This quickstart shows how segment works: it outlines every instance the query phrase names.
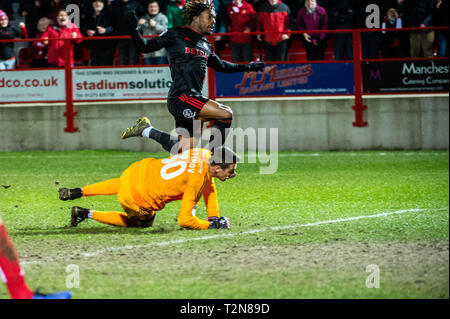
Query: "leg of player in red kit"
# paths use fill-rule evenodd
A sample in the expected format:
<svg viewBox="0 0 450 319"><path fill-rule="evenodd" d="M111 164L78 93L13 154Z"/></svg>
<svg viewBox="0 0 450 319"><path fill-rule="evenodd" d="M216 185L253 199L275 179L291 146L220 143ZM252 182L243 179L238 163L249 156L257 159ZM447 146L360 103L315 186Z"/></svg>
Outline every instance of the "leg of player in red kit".
<svg viewBox="0 0 450 319"><path fill-rule="evenodd" d="M31 299L33 296L33 292L28 287L25 282L24 273L20 266L18 256L14 246L9 238L8 233L0 218L0 276L5 283L12 299Z"/></svg>
<svg viewBox="0 0 450 319"><path fill-rule="evenodd" d="M17 252L13 244L10 239L2 220L0 216L0 277L5 283L12 299L70 299L73 293L69 292L61 292L49 295L45 295L32 292L25 282L24 272L20 266Z"/></svg>

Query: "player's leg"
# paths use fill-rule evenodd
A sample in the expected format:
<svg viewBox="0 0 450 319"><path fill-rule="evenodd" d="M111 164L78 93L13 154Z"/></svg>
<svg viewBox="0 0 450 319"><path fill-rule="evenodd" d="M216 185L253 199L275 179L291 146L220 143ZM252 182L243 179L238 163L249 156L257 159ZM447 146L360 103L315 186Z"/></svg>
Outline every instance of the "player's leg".
<svg viewBox="0 0 450 319"><path fill-rule="evenodd" d="M160 144L166 150L172 154L178 154L177 147L173 147L179 142L177 137L173 136L166 132L158 129L151 125L150 120L146 117L141 117L136 124L126 129L122 134L122 139L133 137L145 137L150 138L154 140Z"/></svg>
<svg viewBox="0 0 450 319"><path fill-rule="evenodd" d="M92 210L85 208L75 206L71 208L71 224L74 228L83 221L87 219L93 219L105 224L123 227L127 227L127 214L123 212L109 211L100 211Z"/></svg>
<svg viewBox="0 0 450 319"><path fill-rule="evenodd" d="M123 139L135 136L141 136L153 139L159 143L168 151L172 154L176 154L180 152L198 145L198 141L201 136L203 122L208 121L214 121L212 127L212 133L208 148L212 150L217 147L223 145L228 134L228 130L231 126L233 113L230 107L211 100L199 94L185 94L168 100L168 107L171 114L175 117L177 130L178 138L173 136L166 132L154 128L146 117L140 118L135 125L124 131L122 135ZM200 122L200 126L195 124Z"/></svg>
<svg viewBox="0 0 450 319"><path fill-rule="evenodd" d="M59 194L59 200L71 200L79 198L83 196L108 195L115 195L118 193L120 186L120 178L115 178L98 183L89 185L79 188L70 189L66 188L61 188L58 190Z"/></svg>
<svg viewBox="0 0 450 319"><path fill-rule="evenodd" d="M163 148L172 154L177 154L181 151L194 147L197 143L198 139L194 131L195 124L193 122L204 105L209 99L198 94L189 94L187 93L177 97L168 98L168 108L170 112L174 117L176 122L177 136L174 136L166 132L160 130L151 125L150 120L146 117L141 117L136 124L126 129L122 135L122 139L138 136L150 138L161 144ZM201 123L200 126L200 135L197 136L201 138Z"/></svg>
<svg viewBox="0 0 450 319"><path fill-rule="evenodd" d="M5 227L0 216L0 277L5 283L12 299L31 299L33 296L33 292L28 287L25 282L24 273L20 266L18 256L15 248L9 237Z"/></svg>
<svg viewBox="0 0 450 319"><path fill-rule="evenodd" d="M178 147L179 147L178 153L183 152L190 149L198 147L201 138L203 127L203 122L199 120L184 120L176 119L175 124L178 137L179 141Z"/></svg>
<svg viewBox="0 0 450 319"><path fill-rule="evenodd" d="M89 185L87 185L81 188L82 194L84 196L107 195L117 195L119 191L121 183L119 178L113 178L115 179L110 179L105 181Z"/></svg>
<svg viewBox="0 0 450 319"><path fill-rule="evenodd" d="M76 226L86 219L92 219L105 224L122 227L138 227L132 223L134 217L142 215L149 215L150 213L141 212L140 203L135 201L138 196L135 189L136 185L135 181L138 180L138 176L142 172L141 168L142 162L135 162L124 171L119 179L114 180L110 180L111 184L116 186L115 192L124 210L123 212L115 211L104 211L92 210L80 207L72 207L71 212L71 225ZM92 189L87 188L83 188L83 191L94 191L98 192L99 191L94 189L99 187L100 191L102 187L101 183L88 186Z"/></svg>
<svg viewBox="0 0 450 319"><path fill-rule="evenodd" d="M90 219L95 220L104 224L121 227L150 227L153 223L155 216L155 212L136 212L129 209L124 208L127 212L110 211L106 211L90 210L85 208L79 207L72 207L71 212L71 225L75 227L80 223L86 219Z"/></svg>
<svg viewBox="0 0 450 319"><path fill-rule="evenodd" d="M199 115L198 119L204 122L213 120L213 123L211 129L211 134L210 141L207 147L208 149L212 150L223 145L229 133L229 129L231 126L233 117L233 113L230 107L224 105L214 101L209 100L203 107Z"/></svg>

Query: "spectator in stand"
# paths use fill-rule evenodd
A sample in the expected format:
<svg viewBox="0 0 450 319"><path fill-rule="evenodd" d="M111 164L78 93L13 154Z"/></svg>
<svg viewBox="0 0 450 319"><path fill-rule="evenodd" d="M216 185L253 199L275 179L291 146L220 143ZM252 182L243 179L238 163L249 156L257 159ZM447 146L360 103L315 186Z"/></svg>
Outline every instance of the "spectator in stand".
<svg viewBox="0 0 450 319"><path fill-rule="evenodd" d="M35 40L30 48L30 55L32 60L29 67L38 67L42 68L44 67L48 67L47 55L48 47L44 43L42 39L43 36L48 27L53 23L48 17L44 17L38 20L37 27L37 33L35 37L38 40Z"/></svg>
<svg viewBox="0 0 450 319"><path fill-rule="evenodd" d="M168 29L168 20L165 14L160 11L159 3L155 0L150 0L147 7L148 13L138 20L138 25L142 34L145 35L159 35ZM149 53L143 54L145 60L145 64L149 65L168 64L167 53L164 47L163 49Z"/></svg>
<svg viewBox="0 0 450 319"><path fill-rule="evenodd" d="M49 6L49 12L47 17L51 19L55 25L56 23L57 25L57 16L61 10L65 10L68 4L68 0L51 0Z"/></svg>
<svg viewBox="0 0 450 319"><path fill-rule="evenodd" d="M165 13L167 8L167 6L169 2L169 0L158 0L158 3L160 7L160 12Z"/></svg>
<svg viewBox="0 0 450 319"><path fill-rule="evenodd" d="M42 37L44 45L48 45L48 63L50 67L62 67L65 65L64 50L64 39L72 38L70 52L70 65L74 66L73 45L82 42L82 36L78 27L74 24L70 23L67 12L63 9L57 13L56 20L56 25L48 27ZM58 39L56 40L48 40L50 39Z"/></svg>
<svg viewBox="0 0 450 319"><path fill-rule="evenodd" d="M330 24L332 25L332 29L340 30L347 29L353 29L355 20L355 14L354 1L350 0L339 0L331 7L330 12ZM335 33L335 60L353 59L353 37L351 33Z"/></svg>
<svg viewBox="0 0 450 319"><path fill-rule="evenodd" d="M397 12L398 10L399 15L404 16L405 10L406 12L405 4L405 0L394 0L390 2L390 7L396 8Z"/></svg>
<svg viewBox="0 0 450 319"><path fill-rule="evenodd" d="M25 20L26 28L27 26L28 36L31 38L36 38L39 31L37 29L38 21L43 17L47 17L49 8L47 1L39 0L22 0L19 7L19 13Z"/></svg>
<svg viewBox="0 0 450 319"><path fill-rule="evenodd" d="M232 0L212 0L215 8L216 18L216 22L214 28L213 33L223 33L227 32L228 18L228 16L227 11L229 6L232 2Z"/></svg>
<svg viewBox="0 0 450 319"><path fill-rule="evenodd" d="M168 29L175 27L180 27L185 25L186 23L183 17L182 12L183 7L186 1L187 0L171 0L167 5L166 11L166 15L168 19Z"/></svg>
<svg viewBox="0 0 450 319"><path fill-rule="evenodd" d="M255 23L256 13L252 5L245 1L241 0L233 0L231 4L228 7L229 32L243 32L247 33L255 30ZM249 62L253 60L253 49L252 36L240 34L231 36L231 40L232 62Z"/></svg>
<svg viewBox="0 0 450 319"><path fill-rule="evenodd" d="M114 30L113 26L111 13L105 8L104 0L94 0L92 3L92 9L87 15L82 28L83 34L88 37L110 36L113 35ZM114 47L114 41L110 40L91 40L86 42L90 50L90 65L95 66L102 66L113 65Z"/></svg>
<svg viewBox="0 0 450 319"><path fill-rule="evenodd" d="M363 59L375 59L379 57L379 49L381 38L381 34L378 32L361 32L362 55ZM384 6L385 0L356 0L355 3L355 27L361 29L366 29L373 28L373 26L369 26L365 23L370 13L366 13L366 8L370 5L374 5L378 6L381 11ZM381 17L378 17L380 20L381 22ZM386 12L385 10L380 12ZM376 26L380 28L380 25Z"/></svg>
<svg viewBox="0 0 450 319"><path fill-rule="evenodd" d="M400 46L404 57L409 57L410 55L410 32L408 31L402 31L400 34ZM402 23L404 28L408 25L405 21L405 15L406 11L405 4L405 0L393 0L390 4L390 5L388 9L391 7L396 9L399 15L402 19Z"/></svg>
<svg viewBox="0 0 450 319"><path fill-rule="evenodd" d="M258 34L257 37L258 41L263 41L264 37L265 57L266 61L287 61L287 53L289 34L285 32L290 30L289 23L290 10L288 6L281 2L281 0L266 0L260 7L257 17L257 31L272 32L276 31L279 33L263 34Z"/></svg>
<svg viewBox="0 0 450 319"><path fill-rule="evenodd" d="M402 45L402 40L404 37L404 32L382 31L382 58L398 58L405 57L408 55L405 51ZM383 20L382 25L382 29L391 29L389 28L398 29L403 29L403 24L402 19L399 14L395 8L389 8L386 15Z"/></svg>
<svg viewBox="0 0 450 319"><path fill-rule="evenodd" d="M215 9L216 17L216 22L212 33L226 33L228 24L228 16L227 12L228 8L232 1L230 0L212 0ZM214 35L213 40L214 38L214 47L216 55L220 56L221 53L229 41L229 36L218 35Z"/></svg>
<svg viewBox="0 0 450 319"><path fill-rule="evenodd" d="M448 15L449 9L448 4L448 0L438 0L434 9L433 16L435 26L443 27L444 26L448 28L449 24L448 19ZM448 30L436 30L436 41L438 48L438 56L443 57L447 56L448 44L448 36L449 34Z"/></svg>
<svg viewBox="0 0 450 319"><path fill-rule="evenodd" d="M0 10L6 13L9 18L10 16L12 21L13 19L13 11L12 2L14 1L8 0L0 0Z"/></svg>
<svg viewBox="0 0 450 319"><path fill-rule="evenodd" d="M128 11L135 11L137 16L142 16L145 14L145 10L138 1L134 0L118 0L115 5L113 9L113 18L114 24L113 26L118 35L129 35L128 25L126 22L128 18ZM135 65L139 64L139 53L132 39L124 39L118 41L119 53L119 61L120 65Z"/></svg>
<svg viewBox="0 0 450 319"><path fill-rule="evenodd" d="M18 37L27 38L27 31L23 22L19 22L19 29L9 24L9 20L8 16L4 11L0 10L0 40L10 40ZM0 70L10 69L14 69L16 61L15 57L14 48L14 42L6 42L4 43L0 43Z"/></svg>
<svg viewBox="0 0 450 319"><path fill-rule="evenodd" d="M430 27L432 22L433 12L436 4L436 0L405 0L405 22L407 27L422 27L420 28ZM414 31L410 33L410 53L411 57L420 57L422 52L425 57L433 57L433 48L435 37L435 32L432 30L424 30L422 31Z"/></svg>
<svg viewBox="0 0 450 319"><path fill-rule="evenodd" d="M323 7L317 5L316 0L306 0L305 6L299 10L297 17L298 29L301 30L328 30L328 17L327 13ZM303 37L302 41L307 53L307 60L323 60L324 58L326 46L326 33L312 33L314 34L303 33Z"/></svg>
<svg viewBox="0 0 450 319"><path fill-rule="evenodd" d="M301 7L302 8L305 4L305 0L282 0L284 4L286 4L289 8L292 14L291 13L290 19L290 23L291 27L295 27L298 25L297 20L297 14ZM290 40L292 41L294 37L298 35L299 34L295 34L290 36ZM254 8L257 9L257 1L255 1L254 4Z"/></svg>

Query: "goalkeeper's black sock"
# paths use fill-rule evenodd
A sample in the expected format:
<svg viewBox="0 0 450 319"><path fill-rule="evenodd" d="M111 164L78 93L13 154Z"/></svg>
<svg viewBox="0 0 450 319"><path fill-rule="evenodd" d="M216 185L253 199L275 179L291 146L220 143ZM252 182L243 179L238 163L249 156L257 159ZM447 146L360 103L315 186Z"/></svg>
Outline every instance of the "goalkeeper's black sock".
<svg viewBox="0 0 450 319"><path fill-rule="evenodd" d="M229 133L229 128L231 127L232 119L225 119L221 120L215 120L211 128L211 135L209 143L206 147L206 148L210 150L214 153L214 150L224 144L227 137Z"/></svg>
<svg viewBox="0 0 450 319"><path fill-rule="evenodd" d="M82 189L80 188L73 188L75 189L70 189L69 191L70 195L70 199L74 199L81 198L83 195Z"/></svg>
<svg viewBox="0 0 450 319"><path fill-rule="evenodd" d="M162 147L173 155L178 154L179 150L179 146L178 148L179 143L178 138L173 136L166 132L159 130L154 127L152 127L149 133L149 137L159 143Z"/></svg>

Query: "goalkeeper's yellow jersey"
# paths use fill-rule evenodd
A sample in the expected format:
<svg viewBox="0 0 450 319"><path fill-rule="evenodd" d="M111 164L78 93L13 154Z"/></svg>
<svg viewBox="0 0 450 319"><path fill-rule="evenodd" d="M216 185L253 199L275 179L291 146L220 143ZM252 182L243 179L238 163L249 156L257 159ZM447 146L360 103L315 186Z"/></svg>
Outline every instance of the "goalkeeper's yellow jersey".
<svg viewBox="0 0 450 319"><path fill-rule="evenodd" d="M182 200L178 220L179 226L195 229L207 229L210 223L205 220L201 220L195 216L197 205L203 194L209 216L219 216L217 192L214 182L208 172L208 161L211 156L211 151L203 149L190 149L180 154L163 159L146 158L129 166L120 177L120 189L117 197L123 205L137 212L141 210L156 211L163 209L167 203L177 200Z"/></svg>

